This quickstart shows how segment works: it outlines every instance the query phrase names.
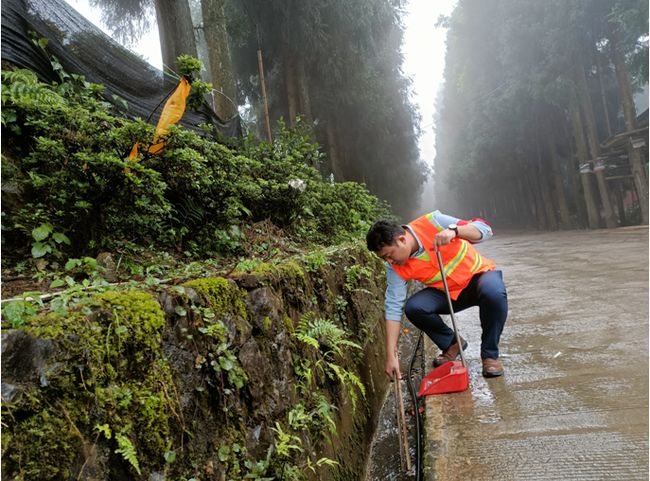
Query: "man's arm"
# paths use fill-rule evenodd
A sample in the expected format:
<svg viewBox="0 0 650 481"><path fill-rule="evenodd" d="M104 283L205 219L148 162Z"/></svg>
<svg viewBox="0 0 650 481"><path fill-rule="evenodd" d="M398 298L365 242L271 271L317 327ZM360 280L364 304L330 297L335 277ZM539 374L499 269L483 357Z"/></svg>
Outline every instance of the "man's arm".
<svg viewBox="0 0 650 481"><path fill-rule="evenodd" d="M396 377L401 379L401 375L397 351L398 343L401 327L401 321L404 304L407 296L407 282L400 278L390 265L387 265L386 270L387 286L385 298L386 354L385 370L387 375L393 379Z"/></svg>
<svg viewBox="0 0 650 481"><path fill-rule="evenodd" d="M399 361L397 354L399 337L401 328L401 322L387 319L386 322L386 349L385 372L392 379L401 379L401 375Z"/></svg>
<svg viewBox="0 0 650 481"><path fill-rule="evenodd" d="M478 243L491 238L493 234L490 225L482 219L477 218L467 221L437 212L434 215L436 221L445 229L436 236L436 245L447 245L456 236L455 232L448 229L449 225L456 224L458 231L458 236L473 243Z"/></svg>

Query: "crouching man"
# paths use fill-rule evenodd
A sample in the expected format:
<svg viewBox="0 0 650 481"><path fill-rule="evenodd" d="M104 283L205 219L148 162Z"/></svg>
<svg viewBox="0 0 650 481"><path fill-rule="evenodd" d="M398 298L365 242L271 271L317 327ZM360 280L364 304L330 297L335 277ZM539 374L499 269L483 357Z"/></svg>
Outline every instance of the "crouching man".
<svg viewBox="0 0 650 481"><path fill-rule="evenodd" d="M494 262L480 255L472 245L490 238L493 234L490 226L483 219L461 220L436 211L417 218L405 226L389 220L380 220L371 227L367 234L367 247L387 263L387 287L385 299L386 337L386 356L385 371L392 379L401 377L397 349L403 311L411 322L425 333L442 351L434 360L435 367L460 357L460 350L454 332L442 319L440 314L450 314L435 250L439 248L455 313L472 306L479 306L479 315L482 329L481 348L482 372L484 377L495 377L503 375L503 367L499 359L499 341L507 316L507 295L501 271L497 270ZM407 299L407 284L408 280L418 280L427 287ZM462 350L467 349L467 342L461 338Z"/></svg>

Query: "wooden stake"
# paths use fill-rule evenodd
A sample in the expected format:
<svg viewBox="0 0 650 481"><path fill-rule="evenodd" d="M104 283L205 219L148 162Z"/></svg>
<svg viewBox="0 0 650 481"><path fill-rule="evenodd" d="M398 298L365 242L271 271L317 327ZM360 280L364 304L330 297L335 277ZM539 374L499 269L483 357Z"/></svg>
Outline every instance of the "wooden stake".
<svg viewBox="0 0 650 481"><path fill-rule="evenodd" d="M400 466L403 471L405 467L404 451L401 422L402 420L400 414L399 401L399 397L398 391L400 390L400 386L398 384L399 380L395 379L393 380L395 395L395 403L397 423L398 435L399 444L400 462Z"/></svg>
<svg viewBox="0 0 650 481"><path fill-rule="evenodd" d="M265 84L264 70L263 66L262 53L261 49L258 49L257 51L259 71L260 73L260 81L263 100L266 126L268 141L270 143L272 143L272 137L269 116L268 106L268 102Z"/></svg>
<svg viewBox="0 0 650 481"><path fill-rule="evenodd" d="M410 449L409 447L408 436L404 411L404 406L401 387L400 380L396 378L395 382L398 395L399 405L399 415L401 418L401 435L403 438L402 445L404 450L406 461L406 468L407 472L411 471Z"/></svg>

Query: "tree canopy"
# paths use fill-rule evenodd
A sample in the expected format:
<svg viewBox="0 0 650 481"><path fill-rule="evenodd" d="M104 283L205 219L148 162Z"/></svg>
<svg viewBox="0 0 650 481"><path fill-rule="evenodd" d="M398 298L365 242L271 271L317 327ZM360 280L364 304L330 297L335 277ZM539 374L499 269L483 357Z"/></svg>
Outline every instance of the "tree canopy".
<svg viewBox="0 0 650 481"><path fill-rule="evenodd" d="M277 131L280 118L293 127L299 119L310 128L326 154L318 167L325 176L333 175L335 180L364 182L372 192L390 202L395 211L405 217L414 213L428 169L420 160L417 145L417 110L409 98L410 80L401 72L402 0L305 1L269 2L257 0L201 0L189 4L200 4L204 20L190 27L182 21L182 28L204 33L214 87L253 114L247 119L260 138L265 138L263 101L260 91L259 49L265 71L271 124ZM159 28L163 27L170 11L167 0L93 0L105 10L105 19L120 36L137 36L146 26L146 10L155 7ZM186 38L181 46L175 45L174 35L161 31L161 43L169 58L184 53L194 54L194 46ZM232 112L230 100L217 105L217 112L228 117Z"/></svg>
<svg viewBox="0 0 650 481"><path fill-rule="evenodd" d="M616 205L619 197L629 191L638 199L647 198L647 179L641 178L633 184L629 178L643 174L635 169L637 153L630 151L624 164L606 162L604 174L594 162L607 156L600 146L611 135L624 129L624 105L627 100L621 89L647 84L648 27L646 2L601 0L584 2L517 0L461 0L452 15L444 21L449 25L447 61L437 123L436 191L440 205L465 215L480 213L496 221L513 225L556 228L613 226L647 219L642 200L635 207ZM612 30L622 31L620 46L626 62L616 65L612 37ZM627 70L630 80L622 81L617 75Z"/></svg>

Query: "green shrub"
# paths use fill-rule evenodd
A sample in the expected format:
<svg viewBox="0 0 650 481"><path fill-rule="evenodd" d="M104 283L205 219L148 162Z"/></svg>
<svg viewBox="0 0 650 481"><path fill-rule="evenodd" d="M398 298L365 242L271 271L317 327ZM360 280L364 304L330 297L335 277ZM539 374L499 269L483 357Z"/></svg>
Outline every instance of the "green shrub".
<svg viewBox="0 0 650 481"><path fill-rule="evenodd" d="M147 148L153 137L154 127L142 121L122 118L101 97L103 87L86 82L81 76L63 75L61 84L47 85L39 82L33 73L26 70L2 71L2 130L6 140L3 144L3 182L12 185L16 194L3 213L3 242L16 261L32 257L79 257L123 245L136 245L151 249L184 252L188 255L204 257L216 254L239 255L245 242L235 226L268 220L301 242L330 244L361 235L376 217L387 214L388 208L358 183L325 183L317 169L323 155L301 126L294 130L282 127L273 144L255 141L251 135L238 140L229 139L229 146L178 126L170 128L165 149L158 155L148 154ZM49 226L50 236L39 242L32 233L44 225ZM128 160L127 156L136 141L141 147L136 160Z"/></svg>

